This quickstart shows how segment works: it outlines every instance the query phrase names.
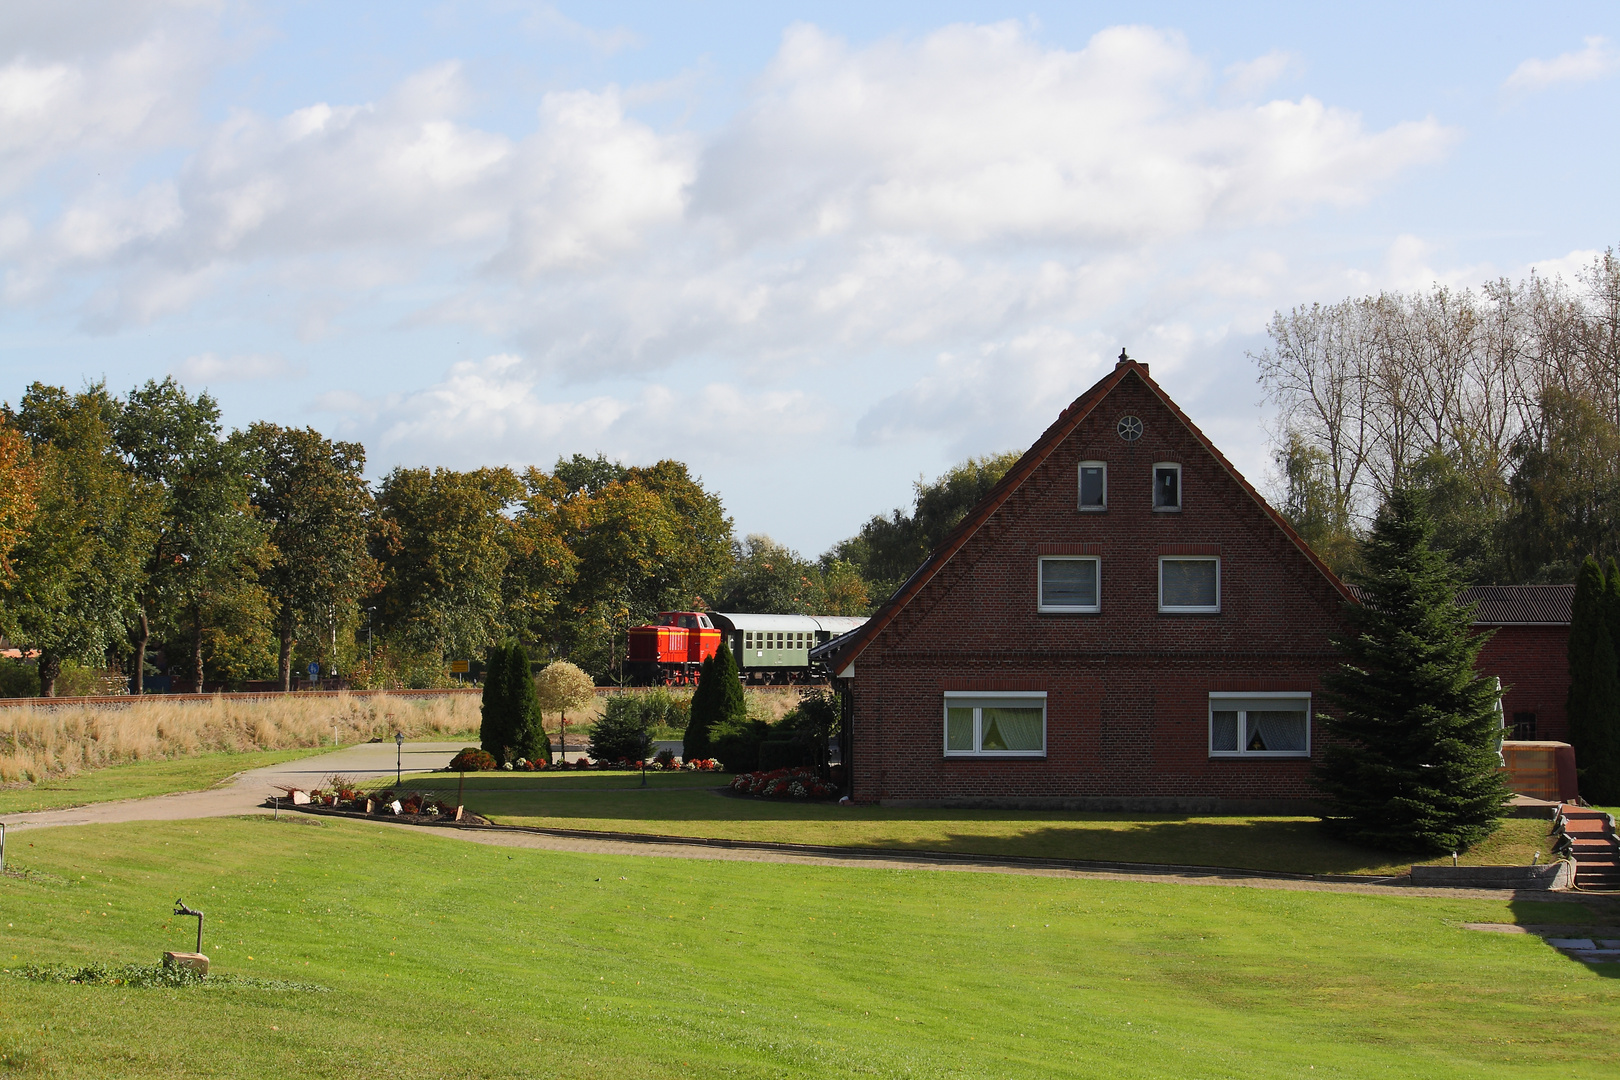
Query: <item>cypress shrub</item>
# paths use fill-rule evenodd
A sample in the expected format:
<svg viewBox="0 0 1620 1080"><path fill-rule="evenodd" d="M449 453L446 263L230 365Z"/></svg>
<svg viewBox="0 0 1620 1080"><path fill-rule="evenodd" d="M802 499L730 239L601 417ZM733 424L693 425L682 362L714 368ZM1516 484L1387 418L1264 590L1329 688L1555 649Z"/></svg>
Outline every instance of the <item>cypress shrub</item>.
<svg viewBox="0 0 1620 1080"><path fill-rule="evenodd" d="M507 687L505 701L508 712L514 758L551 761L551 747L543 726L543 716L528 655L520 644L512 641L508 646L506 674Z"/></svg>
<svg viewBox="0 0 1620 1080"><path fill-rule="evenodd" d="M1566 704L1569 739L1575 750L1577 764L1584 789L1591 776L1591 769L1600 755L1602 741L1601 724L1592 707L1593 683L1598 670L1596 650L1600 635L1609 636L1612 652L1614 636L1608 629L1607 595L1610 587L1597 560L1589 556L1583 563L1576 577L1568 642L1568 666L1570 682Z"/></svg>
<svg viewBox="0 0 1620 1080"><path fill-rule="evenodd" d="M748 725L747 704L734 658L727 644L722 641L717 652L703 663L697 688L691 701L690 715L683 740L683 757L688 760L718 756L723 764L735 771L738 767L724 756L720 748L721 733L736 735ZM749 760L757 761L758 745L765 735L751 730L740 745L734 737L729 744L734 756L740 753Z"/></svg>
<svg viewBox="0 0 1620 1080"><path fill-rule="evenodd" d="M509 667L509 642L502 641L495 644L489 650L482 695L481 712L480 747L494 758L498 765L506 763L506 750L515 744L511 727L509 701L510 688Z"/></svg>
<svg viewBox="0 0 1620 1080"><path fill-rule="evenodd" d="M710 729L716 714L717 685L713 673L715 657L711 656L702 662L698 685L691 700L687 724L683 736L683 756L685 760L703 759L712 756Z"/></svg>
<svg viewBox="0 0 1620 1080"><path fill-rule="evenodd" d="M1337 643L1345 660L1326 680L1330 713L1320 713L1328 739L1314 778L1334 802L1323 823L1333 832L1350 841L1382 849L1442 852L1464 849L1490 835L1504 814L1508 792L1500 775L1497 743L1501 731L1494 684L1477 673L1473 664L1488 636L1470 633L1471 609L1456 602L1461 575L1433 545L1434 526L1418 493L1402 488L1393 492L1359 551L1361 568L1348 576L1363 589L1364 603L1346 605L1352 636Z"/></svg>

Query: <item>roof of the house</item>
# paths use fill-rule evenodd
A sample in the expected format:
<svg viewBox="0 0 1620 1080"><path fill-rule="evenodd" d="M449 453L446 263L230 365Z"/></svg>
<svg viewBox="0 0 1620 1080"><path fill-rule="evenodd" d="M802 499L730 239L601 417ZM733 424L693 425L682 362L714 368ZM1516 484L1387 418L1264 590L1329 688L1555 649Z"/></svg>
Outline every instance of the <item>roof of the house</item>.
<svg viewBox="0 0 1620 1080"><path fill-rule="evenodd" d="M812 657L829 662L836 672L845 669L1032 474L1125 378L1135 375L1170 412L1341 594L1351 599L1348 589L1296 532L1241 475L1230 462L1149 376L1147 366L1131 359L1122 359L1111 372L1071 403L1009 471L963 519L865 625L812 651Z"/></svg>
<svg viewBox="0 0 1620 1080"><path fill-rule="evenodd" d="M1568 625L1571 620L1572 604L1575 586L1571 584L1551 585L1476 586L1464 590L1459 599L1476 605L1474 621L1475 625Z"/></svg>

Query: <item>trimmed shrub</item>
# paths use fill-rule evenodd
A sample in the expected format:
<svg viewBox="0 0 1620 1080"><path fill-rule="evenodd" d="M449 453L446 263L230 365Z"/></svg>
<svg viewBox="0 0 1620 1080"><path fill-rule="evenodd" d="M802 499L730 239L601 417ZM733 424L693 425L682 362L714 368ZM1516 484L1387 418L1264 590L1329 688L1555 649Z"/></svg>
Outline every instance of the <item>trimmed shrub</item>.
<svg viewBox="0 0 1620 1080"><path fill-rule="evenodd" d="M499 768L498 762L492 755L482 749L474 747L463 748L451 761L448 767L453 771L463 772L470 771L490 771Z"/></svg>
<svg viewBox="0 0 1620 1080"><path fill-rule="evenodd" d="M815 766L813 750L809 744L795 739L767 738L759 744L758 755L758 768L765 771Z"/></svg>

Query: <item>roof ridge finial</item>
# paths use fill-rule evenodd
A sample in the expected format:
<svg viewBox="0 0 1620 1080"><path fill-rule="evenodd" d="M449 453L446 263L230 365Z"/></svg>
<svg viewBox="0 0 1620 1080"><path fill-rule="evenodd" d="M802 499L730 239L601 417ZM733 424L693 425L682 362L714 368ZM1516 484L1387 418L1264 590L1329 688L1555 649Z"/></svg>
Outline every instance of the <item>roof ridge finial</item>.
<svg viewBox="0 0 1620 1080"><path fill-rule="evenodd" d="M1127 354L1126 348L1122 347L1117 362L1118 367L1132 362L1131 359Z"/></svg>

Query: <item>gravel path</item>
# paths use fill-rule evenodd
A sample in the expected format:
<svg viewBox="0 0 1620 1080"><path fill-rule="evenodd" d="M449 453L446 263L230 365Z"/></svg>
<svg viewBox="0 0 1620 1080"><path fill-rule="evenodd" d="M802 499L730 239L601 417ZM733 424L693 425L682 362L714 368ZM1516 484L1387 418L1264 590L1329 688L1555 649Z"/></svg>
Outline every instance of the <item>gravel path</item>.
<svg viewBox="0 0 1620 1080"><path fill-rule="evenodd" d="M207 790L120 801L97 803L75 808L0 816L8 830L58 826L186 819L239 815L260 812L266 799L282 784L306 789L319 786L325 778L336 773L362 780L395 774L396 746L390 742L365 744L243 772L228 783ZM406 743L397 753L404 772L420 772L444 767L465 742Z"/></svg>
<svg viewBox="0 0 1620 1080"><path fill-rule="evenodd" d="M561 836L521 831L421 826L368 819L378 828L414 830L441 838L497 846L572 853L848 867L994 873L1050 877L1421 897L1466 897L1505 900L1572 900L1586 903L1597 911L1616 913L1620 901L1606 897L1566 893L1418 888L1408 886L1241 877L1216 873L1139 873L1032 866L986 857L974 860L886 854L834 856L752 848L730 848L656 840L642 841ZM311 788L335 773L363 780L395 773L396 747L386 743L362 745L245 772L228 784L204 791L88 805L78 808L3 816L8 831L55 826L177 820L271 812L262 805L280 784ZM403 772L421 772L444 767L464 742L406 743L400 756Z"/></svg>

